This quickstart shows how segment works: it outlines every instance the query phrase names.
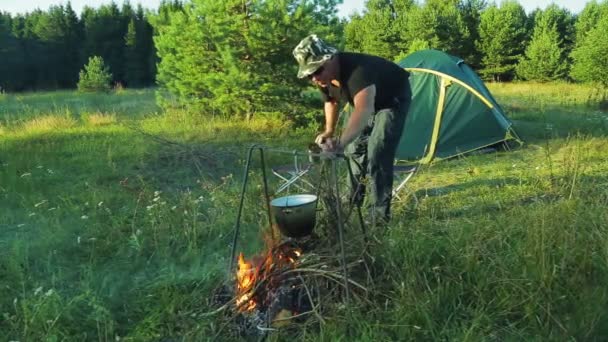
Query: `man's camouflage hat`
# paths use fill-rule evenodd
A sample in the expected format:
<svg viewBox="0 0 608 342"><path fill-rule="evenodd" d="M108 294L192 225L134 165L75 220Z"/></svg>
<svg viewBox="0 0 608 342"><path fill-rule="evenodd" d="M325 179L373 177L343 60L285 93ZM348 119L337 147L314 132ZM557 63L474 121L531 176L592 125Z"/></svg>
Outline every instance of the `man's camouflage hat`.
<svg viewBox="0 0 608 342"><path fill-rule="evenodd" d="M293 54L299 65L299 68L297 78L303 78L312 74L336 53L339 52L335 48L328 45L315 34L312 34L303 39L293 50Z"/></svg>

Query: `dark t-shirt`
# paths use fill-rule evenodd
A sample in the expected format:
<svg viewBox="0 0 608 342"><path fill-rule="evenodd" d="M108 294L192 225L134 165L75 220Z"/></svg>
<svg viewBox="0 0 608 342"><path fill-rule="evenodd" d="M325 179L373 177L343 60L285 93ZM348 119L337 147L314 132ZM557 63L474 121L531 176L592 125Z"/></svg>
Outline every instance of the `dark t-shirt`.
<svg viewBox="0 0 608 342"><path fill-rule="evenodd" d="M394 106L394 99L405 96L405 88L407 85L409 73L396 64L380 57L358 53L340 52L333 58L338 58L339 68L338 80L340 87L330 84L326 87L322 87L321 91L324 101L328 101L333 100L347 102L354 106L353 98L359 91L374 84L376 88L375 105L375 110L378 110Z"/></svg>

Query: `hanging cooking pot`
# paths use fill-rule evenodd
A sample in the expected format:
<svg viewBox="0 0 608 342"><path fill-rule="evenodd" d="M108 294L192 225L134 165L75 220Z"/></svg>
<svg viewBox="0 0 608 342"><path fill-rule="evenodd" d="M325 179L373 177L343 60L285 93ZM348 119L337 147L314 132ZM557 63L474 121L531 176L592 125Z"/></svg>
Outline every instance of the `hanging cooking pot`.
<svg viewBox="0 0 608 342"><path fill-rule="evenodd" d="M316 212L317 196L309 194L300 194L298 195L293 195L277 198L271 201L271 212L279 229L283 235L294 238L298 238L310 235L315 225L316 219Z"/></svg>

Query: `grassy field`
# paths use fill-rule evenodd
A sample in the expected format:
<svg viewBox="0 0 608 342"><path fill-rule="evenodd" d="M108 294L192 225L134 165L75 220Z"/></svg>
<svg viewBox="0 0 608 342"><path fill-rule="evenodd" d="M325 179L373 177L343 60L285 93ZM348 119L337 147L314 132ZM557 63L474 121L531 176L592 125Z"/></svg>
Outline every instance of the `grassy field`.
<svg viewBox="0 0 608 342"><path fill-rule="evenodd" d="M309 129L296 129L278 119L258 118L248 122L237 122L178 112L161 113L154 103L154 90L124 91L118 94L85 95L69 92L39 93L16 95L0 94L0 340L31 341L191 341L235 338L221 334L217 317L205 317L213 290L227 278L229 247L239 199L244 155L251 142L303 150L315 132ZM601 340L608 336L608 254L608 117L604 94L591 88L566 84L494 84L489 86L527 144L515 151L473 156L437 163L422 169L409 184L410 196L394 204L394 220L386 230L373 231L377 242L371 250L380 269L374 282L382 301L327 313L325 325L298 332L300 339L313 341L354 340ZM246 197L243 233L243 250L250 255L261 249L258 227L265 224L259 184ZM270 156L270 163L280 163L280 158ZM272 339L290 338L279 332Z"/></svg>

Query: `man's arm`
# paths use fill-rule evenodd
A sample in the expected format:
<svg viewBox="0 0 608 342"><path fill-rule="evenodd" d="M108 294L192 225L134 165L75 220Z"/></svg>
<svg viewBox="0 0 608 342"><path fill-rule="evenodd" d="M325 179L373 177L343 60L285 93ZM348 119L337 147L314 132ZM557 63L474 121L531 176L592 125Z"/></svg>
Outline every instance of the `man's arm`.
<svg viewBox="0 0 608 342"><path fill-rule="evenodd" d="M374 112L375 104L376 86L373 84L359 91L354 97L354 109L341 136L339 144L342 149L357 138L363 131Z"/></svg>
<svg viewBox="0 0 608 342"><path fill-rule="evenodd" d="M325 126L325 131L317 136L315 140L316 144L322 144L325 139L333 136L338 119L338 104L336 100L332 100L324 102Z"/></svg>
<svg viewBox="0 0 608 342"><path fill-rule="evenodd" d="M332 101L328 101L324 103L325 120L326 121L325 128L325 132L331 135L334 133L338 118L338 105L337 101L333 100Z"/></svg>

